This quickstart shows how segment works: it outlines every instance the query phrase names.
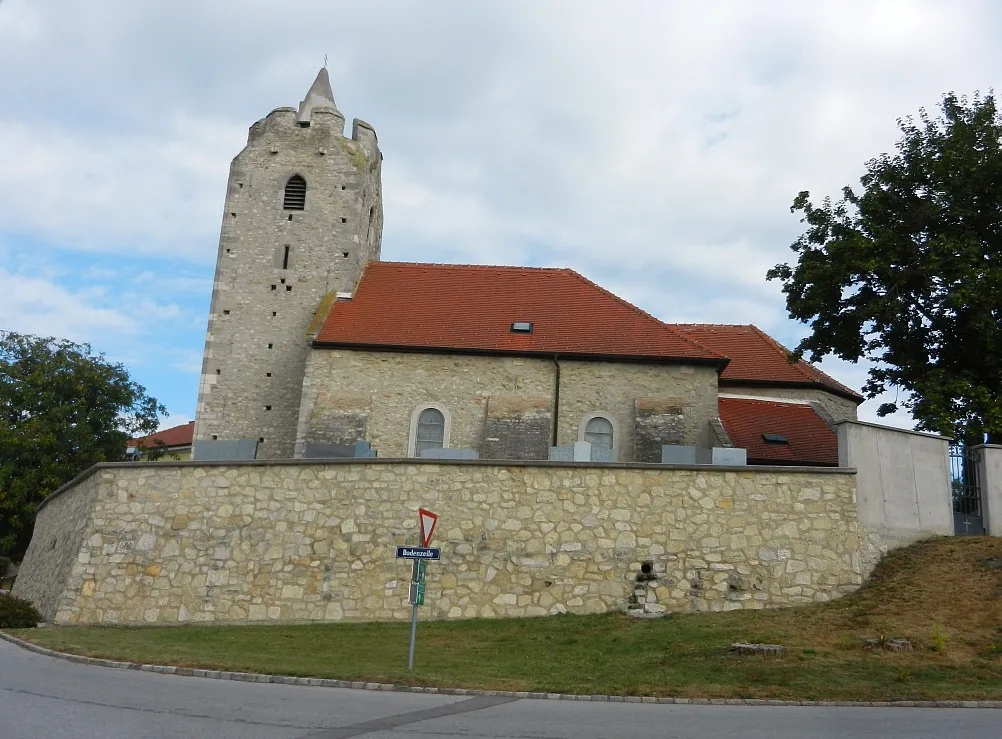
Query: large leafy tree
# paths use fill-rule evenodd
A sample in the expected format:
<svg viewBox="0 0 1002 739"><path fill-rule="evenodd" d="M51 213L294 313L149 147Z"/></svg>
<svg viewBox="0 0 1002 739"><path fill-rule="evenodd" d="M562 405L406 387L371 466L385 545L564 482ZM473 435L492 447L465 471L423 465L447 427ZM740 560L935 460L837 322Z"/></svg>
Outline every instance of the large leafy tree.
<svg viewBox="0 0 1002 739"><path fill-rule="evenodd" d="M127 438L153 432L157 429L158 413L165 414L167 410L134 381L122 365L107 362L103 355L93 355L90 346L53 339L0 331L0 555L21 556L30 538L34 510L46 496L96 462L122 460Z"/></svg>
<svg viewBox="0 0 1002 739"><path fill-rule="evenodd" d="M808 192L800 192L790 210L801 212L808 229L791 247L798 255L797 265L781 264L769 271L768 279L781 279L790 316L809 324L812 332L793 353L815 360L830 353L852 362L863 358L875 363L863 392L871 398L893 388L904 391L900 405L910 410L919 427L975 442L987 434L991 443L1002 443L1002 122L993 93L969 99L950 93L943 97L937 117L922 111L918 120L907 118L897 122L902 134L894 154L884 154L867 162L860 193L847 186L836 203L826 198L820 206L813 205ZM899 403L885 403L877 410L880 416L896 411Z"/></svg>

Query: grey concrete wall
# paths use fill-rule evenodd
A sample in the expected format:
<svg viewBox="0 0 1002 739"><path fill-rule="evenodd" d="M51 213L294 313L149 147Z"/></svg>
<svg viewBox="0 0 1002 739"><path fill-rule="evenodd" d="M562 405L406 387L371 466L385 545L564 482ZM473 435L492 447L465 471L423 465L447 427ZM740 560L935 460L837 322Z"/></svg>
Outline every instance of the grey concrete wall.
<svg viewBox="0 0 1002 739"><path fill-rule="evenodd" d="M953 518L949 468L949 438L860 422L843 421L837 424L839 447L839 466L855 468L857 472L857 505L860 524L873 530L880 536L886 549L902 546L932 535L953 535Z"/></svg>
<svg viewBox="0 0 1002 739"><path fill-rule="evenodd" d="M366 259L379 259L382 223L380 174L381 157L372 128L356 120L350 140L344 136L344 118L333 108L314 108L309 126L300 125L294 108L279 108L251 127L248 143L232 162L226 195L196 415L195 439L259 439L259 458L292 458L305 368L316 311L330 294L353 291ZM306 179L306 210L285 210L283 201L286 182L296 173ZM283 259L286 245L290 250L287 264Z"/></svg>
<svg viewBox="0 0 1002 739"><path fill-rule="evenodd" d="M992 536L1002 536L1002 446L994 445L982 445L974 448L979 452L979 475L982 487L982 502L983 520L986 533Z"/></svg>

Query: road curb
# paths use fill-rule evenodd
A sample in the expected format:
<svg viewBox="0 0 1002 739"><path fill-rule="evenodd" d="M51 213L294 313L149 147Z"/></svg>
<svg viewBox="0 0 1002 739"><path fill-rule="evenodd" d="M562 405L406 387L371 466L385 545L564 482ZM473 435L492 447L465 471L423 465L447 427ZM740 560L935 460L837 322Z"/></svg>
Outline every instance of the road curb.
<svg viewBox="0 0 1002 739"><path fill-rule="evenodd" d="M0 638L27 650L46 656L80 664L180 676L245 682L268 683L310 687L339 688L432 694L452 696L491 696L524 699L687 705L772 706L865 707L916 708L971 708L1002 709L1002 701L953 700L935 701L809 701L753 699L676 698L672 697L592 695L409 686L381 683L211 670L147 664L88 657L47 649L0 630Z"/></svg>

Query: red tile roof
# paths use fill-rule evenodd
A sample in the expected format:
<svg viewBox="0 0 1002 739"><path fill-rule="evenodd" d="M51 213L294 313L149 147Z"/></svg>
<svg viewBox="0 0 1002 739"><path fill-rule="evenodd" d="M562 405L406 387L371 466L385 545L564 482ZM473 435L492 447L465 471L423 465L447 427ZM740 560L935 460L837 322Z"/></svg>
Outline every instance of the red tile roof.
<svg viewBox="0 0 1002 739"><path fill-rule="evenodd" d="M191 445L193 441L194 421L184 424L161 430L149 435L128 441L129 446L154 447L161 444L170 447Z"/></svg>
<svg viewBox="0 0 1002 739"><path fill-rule="evenodd" d="M731 360L720 376L721 385L749 383L761 383L795 385L811 384L818 385L859 402L863 400L861 395L802 360L793 366L788 360L789 351L754 325L676 324L673 328Z"/></svg>
<svg viewBox="0 0 1002 739"><path fill-rule="evenodd" d="M746 448L749 462L833 466L838 465L838 447L837 436L809 405L722 397L718 401L720 420L736 448ZM780 434L788 440L788 444L767 443L762 434Z"/></svg>
<svg viewBox="0 0 1002 739"><path fill-rule="evenodd" d="M352 299L335 302L316 336L316 344L429 349L671 359L724 365L723 357L569 269L368 262ZM532 333L511 333L512 322L532 322Z"/></svg>

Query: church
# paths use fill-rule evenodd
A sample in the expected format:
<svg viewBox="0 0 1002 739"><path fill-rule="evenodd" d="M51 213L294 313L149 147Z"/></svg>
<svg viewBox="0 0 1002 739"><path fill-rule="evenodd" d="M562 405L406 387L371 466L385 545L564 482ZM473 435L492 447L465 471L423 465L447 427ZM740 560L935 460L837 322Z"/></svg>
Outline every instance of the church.
<svg viewBox="0 0 1002 739"><path fill-rule="evenodd" d="M862 396L805 362L790 363L787 349L753 325L667 324L569 269L386 262L380 260L382 228L381 155L374 127L356 118L345 137L345 118L337 108L326 69L322 69L298 108L279 107L250 127L247 145L233 160L229 174L194 427L194 460L319 458L337 456L419 457L524 461L562 459L558 450L589 441L593 461L635 463L717 459L713 450L742 450L746 464L838 466L836 422L855 419Z"/></svg>

